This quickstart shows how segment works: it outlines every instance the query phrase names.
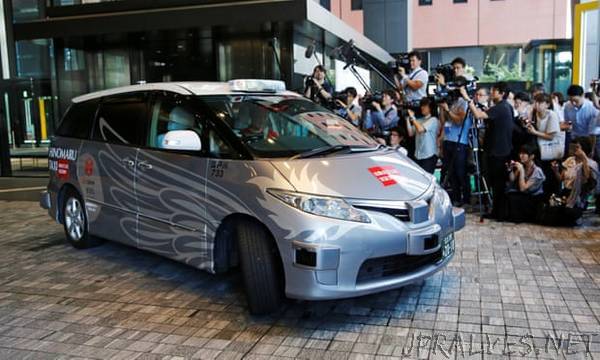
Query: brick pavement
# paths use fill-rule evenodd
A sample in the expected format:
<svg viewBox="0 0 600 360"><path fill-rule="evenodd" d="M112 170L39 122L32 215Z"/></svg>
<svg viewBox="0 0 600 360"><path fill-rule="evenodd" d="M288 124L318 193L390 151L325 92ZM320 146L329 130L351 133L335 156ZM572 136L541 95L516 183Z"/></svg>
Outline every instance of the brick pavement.
<svg viewBox="0 0 600 360"><path fill-rule="evenodd" d="M557 229L528 225L488 223L482 225L469 216L467 228L458 234L456 256L448 268L424 282L397 290L349 300L313 302L289 301L279 314L260 318L248 316L240 275L213 276L151 254L113 243L89 250L75 250L63 240L62 228L53 222L37 204L29 202L0 202L0 359L100 358L105 359L263 359L271 358L348 359L429 358L433 359L554 358L600 359L600 222L589 218L585 227L576 229Z"/></svg>

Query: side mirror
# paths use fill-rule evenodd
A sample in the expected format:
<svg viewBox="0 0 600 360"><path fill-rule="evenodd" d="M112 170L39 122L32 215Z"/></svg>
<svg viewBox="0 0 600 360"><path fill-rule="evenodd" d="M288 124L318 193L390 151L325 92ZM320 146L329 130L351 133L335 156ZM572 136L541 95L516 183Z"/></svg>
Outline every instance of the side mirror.
<svg viewBox="0 0 600 360"><path fill-rule="evenodd" d="M193 131L189 130L174 130L168 132L165 134L161 144L161 148L165 149L176 150L199 151L202 149L201 140L197 133Z"/></svg>

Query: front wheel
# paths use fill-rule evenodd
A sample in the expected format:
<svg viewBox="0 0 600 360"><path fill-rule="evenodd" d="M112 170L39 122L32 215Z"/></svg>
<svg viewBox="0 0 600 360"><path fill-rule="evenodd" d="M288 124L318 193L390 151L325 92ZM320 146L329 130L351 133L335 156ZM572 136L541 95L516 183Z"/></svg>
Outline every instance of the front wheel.
<svg viewBox="0 0 600 360"><path fill-rule="evenodd" d="M74 190L67 190L63 204L63 224L66 238L71 245L80 249L89 248L98 245L98 241L88 234L88 223L83 201L80 195Z"/></svg>
<svg viewBox="0 0 600 360"><path fill-rule="evenodd" d="M250 312L255 315L259 315L271 313L279 309L282 303L283 297L283 274L280 257L276 245L272 239L271 235L261 226L255 223L249 221L245 221L237 225L237 236L240 260Z"/></svg>

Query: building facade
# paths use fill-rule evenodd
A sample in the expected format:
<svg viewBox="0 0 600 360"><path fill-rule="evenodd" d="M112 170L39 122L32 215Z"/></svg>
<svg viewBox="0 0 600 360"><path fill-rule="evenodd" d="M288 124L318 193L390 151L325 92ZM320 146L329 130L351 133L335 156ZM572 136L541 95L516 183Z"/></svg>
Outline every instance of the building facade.
<svg viewBox="0 0 600 360"><path fill-rule="evenodd" d="M13 166L3 164L4 174L15 168L14 160L24 157L44 157L54 130L73 97L86 93L140 82L189 81L225 81L235 78L260 78L283 79L290 89L302 91L304 77L319 63L326 64L332 78L342 80L343 67L328 55L343 42L351 39L375 63L383 64L392 59L387 52L343 20L344 12L337 17L313 0L154 0L114 0L110 1L62 0L43 1L33 0L1 0L4 4L6 49L6 76L0 85L3 119L0 127L2 158L13 158ZM305 58L305 51L310 45L315 48L315 57Z"/></svg>
<svg viewBox="0 0 600 360"><path fill-rule="evenodd" d="M458 56L465 58L473 73L485 82L492 82L498 79L505 79L526 82L544 82L549 84L549 90L565 91L571 80L572 52L569 43L572 31L572 7L578 1L570 0L363 0L364 34L394 54L415 49L426 54L425 64L432 70L437 64L447 63Z"/></svg>

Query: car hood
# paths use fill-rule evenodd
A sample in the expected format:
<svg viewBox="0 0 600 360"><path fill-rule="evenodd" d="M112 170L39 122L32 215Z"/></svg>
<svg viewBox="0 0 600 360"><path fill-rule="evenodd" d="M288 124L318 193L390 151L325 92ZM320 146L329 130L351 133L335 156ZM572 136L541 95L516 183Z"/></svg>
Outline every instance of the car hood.
<svg viewBox="0 0 600 360"><path fill-rule="evenodd" d="M426 192L434 180L432 176L424 171L416 164L407 157L394 150L384 150L316 158L285 160L275 160L271 163L280 171L297 191L307 193L356 199L403 201L414 200Z"/></svg>

